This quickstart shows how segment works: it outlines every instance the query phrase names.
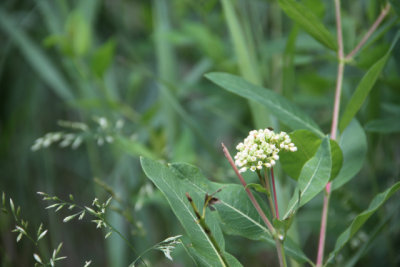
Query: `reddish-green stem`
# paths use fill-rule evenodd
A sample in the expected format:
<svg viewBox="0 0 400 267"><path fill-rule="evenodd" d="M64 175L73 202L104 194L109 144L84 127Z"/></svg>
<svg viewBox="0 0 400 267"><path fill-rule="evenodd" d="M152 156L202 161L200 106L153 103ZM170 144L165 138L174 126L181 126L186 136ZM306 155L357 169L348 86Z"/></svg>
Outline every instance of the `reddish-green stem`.
<svg viewBox="0 0 400 267"><path fill-rule="evenodd" d="M273 190L274 199L275 207L276 218L279 220L279 213L277 197L276 190L274 175L273 169L271 166L271 175Z"/></svg>
<svg viewBox="0 0 400 267"><path fill-rule="evenodd" d="M390 9L390 4L388 3L382 11L379 16L362 39L356 47L345 57L344 56L343 44L342 27L341 28L340 0L335 0L336 28L337 26L338 54L338 59L339 61L335 94L334 107L332 119L331 132L331 139L336 140L337 127L338 123L340 103L340 99L344 72L345 61L351 59L361 48L365 44L368 39L377 28L384 18L388 13ZM331 182L326 185L325 191L322 214L321 223L320 234L317 257L317 261L316 266L318 267L322 266L323 262L324 247L325 243L328 211L331 192Z"/></svg>
<svg viewBox="0 0 400 267"><path fill-rule="evenodd" d="M344 69L344 59L343 42L341 22L340 4L340 0L335 0L336 27L337 27L338 53L338 58L339 62L338 69L336 86L335 95L334 107L332 120L331 135L331 139L335 140L336 136L338 121L340 104L340 100ZM323 259L325 242L327 223L327 219L331 189L331 183L329 182L326 186L325 191L321 221L320 233L319 240L316 266L321 267L323 263Z"/></svg>
<svg viewBox="0 0 400 267"><path fill-rule="evenodd" d="M224 144L222 142L223 151L225 156L228 160L231 166L232 167L243 186L253 205L256 209L262 219L265 223L272 235L275 235L275 230L273 226L262 210L249 188L247 188L247 184L237 168L228 150Z"/></svg>
<svg viewBox="0 0 400 267"><path fill-rule="evenodd" d="M387 4L383 10L381 12L379 16L375 21L367 32L363 37L361 40L353 50L346 56L346 60L350 60L362 47L373 33L377 28L384 18L389 12L391 5L390 7L390 3L387 3Z"/></svg>
<svg viewBox="0 0 400 267"><path fill-rule="evenodd" d="M283 243L283 238L281 238L262 210L249 188L247 188L247 184L234 163L234 162L228 150L224 144L222 142L223 151L231 166L235 172L243 186L253 205L256 209L258 213L267 226L271 234L275 240L277 252L279 260L280 265L281 267L285 267L287 266L284 252Z"/></svg>

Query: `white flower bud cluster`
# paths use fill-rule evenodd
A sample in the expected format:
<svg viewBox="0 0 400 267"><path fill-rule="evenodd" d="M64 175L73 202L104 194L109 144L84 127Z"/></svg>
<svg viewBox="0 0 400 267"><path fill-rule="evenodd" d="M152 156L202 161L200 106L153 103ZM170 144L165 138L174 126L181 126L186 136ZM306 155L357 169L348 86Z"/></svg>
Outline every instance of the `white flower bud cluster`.
<svg viewBox="0 0 400 267"><path fill-rule="evenodd" d="M274 131L267 129L262 129L258 130L249 131L249 136L242 142L237 145L238 152L235 156L235 164L240 168L239 172L244 172L249 169L252 171L261 170L263 167L270 168L274 166L279 158L278 153L282 150L294 152L297 151L297 147L292 143L288 134L284 132L276 133Z"/></svg>

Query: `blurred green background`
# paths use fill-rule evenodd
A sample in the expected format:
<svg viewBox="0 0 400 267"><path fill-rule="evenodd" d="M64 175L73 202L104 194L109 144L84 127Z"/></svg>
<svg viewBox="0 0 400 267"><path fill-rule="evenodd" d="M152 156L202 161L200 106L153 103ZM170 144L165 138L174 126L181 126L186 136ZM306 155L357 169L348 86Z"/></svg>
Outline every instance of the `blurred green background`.
<svg viewBox="0 0 400 267"><path fill-rule="evenodd" d="M42 0L26 1L2 0L0 5L0 188L20 206L22 215L34 230L42 221L49 230L48 238L40 243L40 251L46 255L63 240L64 246L61 254L69 257L60 266L83 266L85 261L92 259L92 266L128 266L136 257L115 234L105 241L104 236L89 220L61 223L67 211L56 213L45 209L46 205L35 192L41 191L67 199L71 192L78 203L89 205L95 197L106 199L109 195L106 189L110 187L119 201L114 201L108 219L142 251L167 237L184 233L163 197L146 178L141 170L138 159L142 155L170 162L183 161L198 165L211 180L237 183L219 148L222 141L232 149L251 129L272 126L278 129L286 129L257 106L252 111L247 101L222 90L202 77L206 72L219 71L237 74L252 82L274 90L294 102L313 117L327 133L330 127L337 64L335 52L328 51L289 19L282 11L276 1L258 0L219 1L161 0L148 1L96 0ZM327 238L327 251L331 250L336 238L356 214L365 208L374 195L398 180L400 169L400 139L396 129L383 134L377 129L367 132L368 148L367 160L360 174L332 196ZM399 199L398 195L371 219L341 255L345 261L360 252L359 266L395 266L400 264L400 228ZM396 124L400 122L400 48L398 44L366 103L357 117L363 126L373 120L389 118ZM362 76L370 66L386 53L396 31L400 28L398 15L392 10L381 26L345 72L342 102L346 104ZM346 53L350 52L378 15L385 1L366 0L362 1L342 1L342 20ZM0 266L33 266L34 247L25 239L16 244L13 217L0 214ZM297 222L297 239L309 257L315 258L322 201L321 195L300 212ZM276 265L275 252L262 243L227 236L227 249L246 266L264 266L268 262ZM30 150L35 140L49 132L78 132L59 121L74 121L86 123L92 130L82 135L83 143L75 149L61 148L57 145L36 151ZM334 35L335 26L333 1L302 0L304 4L317 15ZM192 266L192 261L182 247L178 247L172 264L159 251L151 252L145 256L152 266ZM288 195L293 183L281 173L282 187ZM106 128L100 125L106 119Z"/></svg>

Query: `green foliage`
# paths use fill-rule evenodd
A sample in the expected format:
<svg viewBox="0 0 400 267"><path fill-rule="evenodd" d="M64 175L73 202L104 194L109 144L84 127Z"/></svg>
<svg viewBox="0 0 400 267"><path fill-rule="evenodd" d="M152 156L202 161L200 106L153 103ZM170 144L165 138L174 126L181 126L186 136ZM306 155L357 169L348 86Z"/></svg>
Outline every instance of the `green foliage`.
<svg viewBox="0 0 400 267"><path fill-rule="evenodd" d="M341 118L339 127L341 131L345 131L344 130L356 114L361 107L374 85L378 78L382 70L391 54L391 52L397 41L400 37L400 32L398 32L395 37L391 47L387 53L373 65L363 77L354 92L345 109Z"/></svg>
<svg viewBox="0 0 400 267"><path fill-rule="evenodd" d="M298 180L298 178L304 165L310 158L314 156L322 141L318 136L311 132L307 130L298 130L291 133L290 136L293 142L299 148L295 153L289 153L282 150L280 157L280 161L285 172L291 177L296 180ZM330 180L333 180L338 174L342 167L343 159L342 151L336 141L330 139L331 152L332 164L332 168L330 176Z"/></svg>
<svg viewBox="0 0 400 267"><path fill-rule="evenodd" d="M298 179L298 184L294 192L293 196L289 202L284 218L287 218L295 213L297 209L304 205L308 202L324 189L329 180L330 175L332 167L331 148L330 143L328 137L325 137L323 140L314 156L307 161L302 168L301 172Z"/></svg>
<svg viewBox="0 0 400 267"><path fill-rule="evenodd" d="M250 83L239 77L225 73L211 73L206 75L207 78L223 88L250 100L255 101L267 107L271 113L292 129L305 128L321 136L322 133L317 124L297 107L281 96L272 91Z"/></svg>
<svg viewBox="0 0 400 267"><path fill-rule="evenodd" d="M279 0L278 2L281 7L286 14L294 21L299 24L302 28L322 44L328 48L333 50L337 50L337 47L335 39L331 34L319 20L315 14L309 9L304 5L294 0Z"/></svg>
<svg viewBox="0 0 400 267"><path fill-rule="evenodd" d="M1 187L13 200L2 198L2 210L6 212L0 217L1 252L0 265L6 267L50 264L60 257L59 239L63 239L65 250L75 252L61 263L70 266L127 266L136 259L135 266L204 265L222 265L204 232L208 226L231 266L278 266L275 246L282 244L290 266L313 265L317 247L324 185L332 181L326 238L325 259L330 252L340 266L395 266L399 232L398 195L388 196L397 189L398 169L400 98L400 60L398 36L399 18L399 1L340 1L344 48L344 73L336 141L327 141L331 127L338 58L334 1L302 0L254 1L191 1L165 0L143 1L83 1L61 0L19 1L3 0L0 4L0 152ZM251 129L264 129L268 127L289 132L298 151L279 154L273 187L271 171L266 179L250 172L243 174L247 187L239 186L219 147L223 141L231 151ZM104 214L100 201L92 207L95 223L101 226L100 232L90 223L78 220L85 210L77 208L76 203L91 203L93 199L107 199L111 194L113 201ZM346 57L387 7L392 5L377 28L352 58ZM69 201L53 203L56 213L47 211L35 191L45 191ZM206 194L214 199L208 204L203 226L198 220L186 196L189 192L198 208L202 208ZM250 191L274 229L270 229L252 204L246 190ZM394 189L382 195L364 213L360 213L371 199L390 184L395 184ZM275 202L286 217L275 218L273 210ZM111 232L102 222L108 222L120 235ZM197 166L181 163L164 165L157 162L186 162ZM146 165L144 174L139 159L141 155ZM330 251L336 241L339 250Z"/></svg>
<svg viewBox="0 0 400 267"><path fill-rule="evenodd" d="M366 135L360 124L355 120L353 120L346 129L341 135L340 139L339 144L343 152L343 165L339 173L336 178L333 182L332 187L333 190L340 187L352 179L359 172L362 167L364 163L367 151L367 142Z"/></svg>
<svg viewBox="0 0 400 267"><path fill-rule="evenodd" d="M364 211L356 216L353 220L351 224L338 238L334 249L331 253L329 257L328 261L332 260L333 258L343 247L350 239L380 207L395 193L400 189L400 181L383 192L375 196L372 200L368 208Z"/></svg>

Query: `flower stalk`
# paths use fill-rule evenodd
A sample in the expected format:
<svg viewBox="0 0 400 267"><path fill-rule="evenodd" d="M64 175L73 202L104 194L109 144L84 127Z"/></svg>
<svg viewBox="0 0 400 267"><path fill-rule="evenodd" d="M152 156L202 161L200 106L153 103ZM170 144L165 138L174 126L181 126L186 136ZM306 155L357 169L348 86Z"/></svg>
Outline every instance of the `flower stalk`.
<svg viewBox="0 0 400 267"><path fill-rule="evenodd" d="M258 213L266 225L275 241L279 262L281 267L285 267L287 266L284 248L283 247L283 243L284 239L275 229L263 211L250 190L247 186L247 184L235 164L226 146L222 142L223 151L225 156L235 172L242 184L253 205L256 209Z"/></svg>

